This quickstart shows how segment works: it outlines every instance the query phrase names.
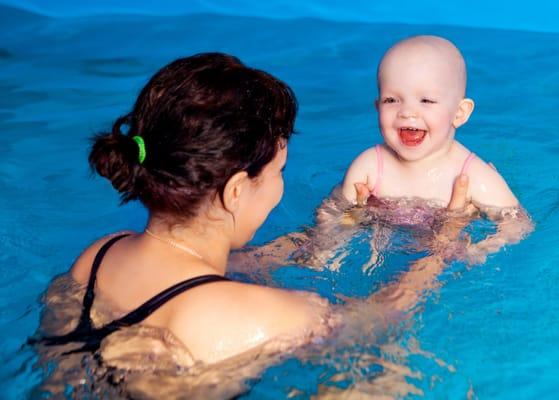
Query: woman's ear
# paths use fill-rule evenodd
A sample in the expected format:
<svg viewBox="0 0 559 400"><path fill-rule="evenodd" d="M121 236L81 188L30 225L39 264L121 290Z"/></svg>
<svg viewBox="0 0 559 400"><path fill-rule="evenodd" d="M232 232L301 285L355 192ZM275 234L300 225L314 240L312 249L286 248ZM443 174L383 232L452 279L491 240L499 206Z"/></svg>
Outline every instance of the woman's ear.
<svg viewBox="0 0 559 400"><path fill-rule="evenodd" d="M459 127L467 122L474 109L475 105L473 99L465 98L460 101L457 112L454 119L453 123L454 129Z"/></svg>
<svg viewBox="0 0 559 400"><path fill-rule="evenodd" d="M243 191L247 189L247 185L250 180L246 171L240 171L230 177L225 186L223 190L223 205L225 209L231 213L234 213L239 207L240 200L243 193Z"/></svg>

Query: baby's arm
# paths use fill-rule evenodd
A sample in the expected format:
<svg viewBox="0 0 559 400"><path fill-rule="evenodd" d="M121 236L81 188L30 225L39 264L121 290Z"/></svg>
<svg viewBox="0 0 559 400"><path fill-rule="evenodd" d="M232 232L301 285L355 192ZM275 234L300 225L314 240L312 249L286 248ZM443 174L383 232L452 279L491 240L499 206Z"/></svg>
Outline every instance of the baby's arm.
<svg viewBox="0 0 559 400"><path fill-rule="evenodd" d="M533 223L514 195L501 175L491 166L475 158L468 173L470 177L470 193L473 204L490 219L497 223L497 232L474 244L470 245L468 255L471 264L484 263L487 255L497 252L505 245L517 243L534 229Z"/></svg>
<svg viewBox="0 0 559 400"><path fill-rule="evenodd" d="M477 208L488 207L502 208L515 207L519 207L519 202L508 186L506 182L497 170L479 158L474 158L468 172L470 179L470 194L472 201Z"/></svg>
<svg viewBox="0 0 559 400"><path fill-rule="evenodd" d="M366 150L362 153L352 162L345 175L342 187L342 194L347 200L353 204L356 204L356 192L355 183L365 183L369 190L372 191L375 185L377 170L376 152L374 147L373 147Z"/></svg>

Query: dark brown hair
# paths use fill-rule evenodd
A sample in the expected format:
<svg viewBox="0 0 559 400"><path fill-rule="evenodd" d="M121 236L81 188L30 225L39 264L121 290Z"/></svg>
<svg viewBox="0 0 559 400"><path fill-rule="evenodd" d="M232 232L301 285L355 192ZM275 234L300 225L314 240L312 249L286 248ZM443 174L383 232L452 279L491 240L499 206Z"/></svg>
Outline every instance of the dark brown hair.
<svg viewBox="0 0 559 400"><path fill-rule="evenodd" d="M202 200L212 194L221 196L226 183L231 176L240 171L246 171L251 178L256 177L277 153L279 145L292 134L297 108L295 96L287 85L265 72L247 67L235 57L218 53L206 53L176 60L158 71L142 90L131 112L115 121L111 132L103 132L95 135L89 158L90 165L100 175L106 177L119 192L123 203L139 199L150 211L187 218L195 215ZM137 135L145 141L146 157L143 163L139 164L137 143L131 138ZM122 127L126 125L129 129L123 134Z"/></svg>

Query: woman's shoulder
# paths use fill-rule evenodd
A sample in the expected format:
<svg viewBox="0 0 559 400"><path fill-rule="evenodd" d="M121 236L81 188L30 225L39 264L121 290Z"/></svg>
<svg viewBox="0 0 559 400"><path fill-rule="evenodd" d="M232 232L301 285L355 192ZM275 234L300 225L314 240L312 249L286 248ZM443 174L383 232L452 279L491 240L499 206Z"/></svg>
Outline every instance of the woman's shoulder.
<svg viewBox="0 0 559 400"><path fill-rule="evenodd" d="M73 279L80 284L84 284L88 281L92 265L97 254L106 243L113 238L122 235L128 235L135 234L135 232L129 231L122 231L107 235L95 241L89 246L77 257L70 270L70 274Z"/></svg>
<svg viewBox="0 0 559 400"><path fill-rule="evenodd" d="M328 302L317 295L230 281L208 285L202 290L193 291L187 296L178 299L174 306L173 315L169 328L187 347L197 359L208 362L215 362L246 351L256 346L275 340L300 340L320 327L322 317L328 312Z"/></svg>

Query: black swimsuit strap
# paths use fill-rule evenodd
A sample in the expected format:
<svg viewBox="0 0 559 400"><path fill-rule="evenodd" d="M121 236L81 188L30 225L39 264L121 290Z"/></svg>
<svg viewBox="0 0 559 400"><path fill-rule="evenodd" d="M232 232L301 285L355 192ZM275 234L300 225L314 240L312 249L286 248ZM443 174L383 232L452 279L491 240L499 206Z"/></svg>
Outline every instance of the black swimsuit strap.
<svg viewBox="0 0 559 400"><path fill-rule="evenodd" d="M104 257L109 249L119 240L130 235L131 234L121 234L110 239L103 245L96 255L93 262L87 287L83 300L82 311L76 330L87 330L91 328L91 324L90 313L94 298L94 289L98 270Z"/></svg>
<svg viewBox="0 0 559 400"><path fill-rule="evenodd" d="M201 285L214 282L225 281L231 280L219 275L202 275L179 283L163 291L120 319L115 320L99 328L90 328L86 330L75 330L66 335L55 337L49 337L44 339L44 343L48 345L57 345L75 342L85 343L80 347L63 354L70 354L80 352L89 351L93 352L99 349L101 343L104 338L122 328L131 326L142 321L163 305L178 295L188 290Z"/></svg>
<svg viewBox="0 0 559 400"><path fill-rule="evenodd" d="M105 326L113 325L120 327L130 326L142 321L166 303L178 295L188 290L204 284L223 281L229 281L231 280L221 275L209 274L192 278L178 283L168 288L154 296L134 310L123 317L110 323Z"/></svg>
<svg viewBox="0 0 559 400"><path fill-rule="evenodd" d="M124 316L105 325L99 328L93 328L90 316L90 313L94 297L94 289L96 278L96 274L103 258L110 247L119 240L129 235L124 233L109 240L99 251L94 260L86 292L84 296L82 312L79 322L75 330L65 335L50 337L44 337L41 341L47 345L59 345L74 342L81 342L85 344L77 349L64 353L67 354L85 351L94 351L98 349L102 340L107 336L122 327L127 327L133 325L142 321L166 303L178 295L186 291L201 285L214 282L227 281L231 280L220 275L212 274L204 275L192 278L178 283L164 290L151 298L134 310ZM37 341L32 339L27 343L34 343Z"/></svg>

